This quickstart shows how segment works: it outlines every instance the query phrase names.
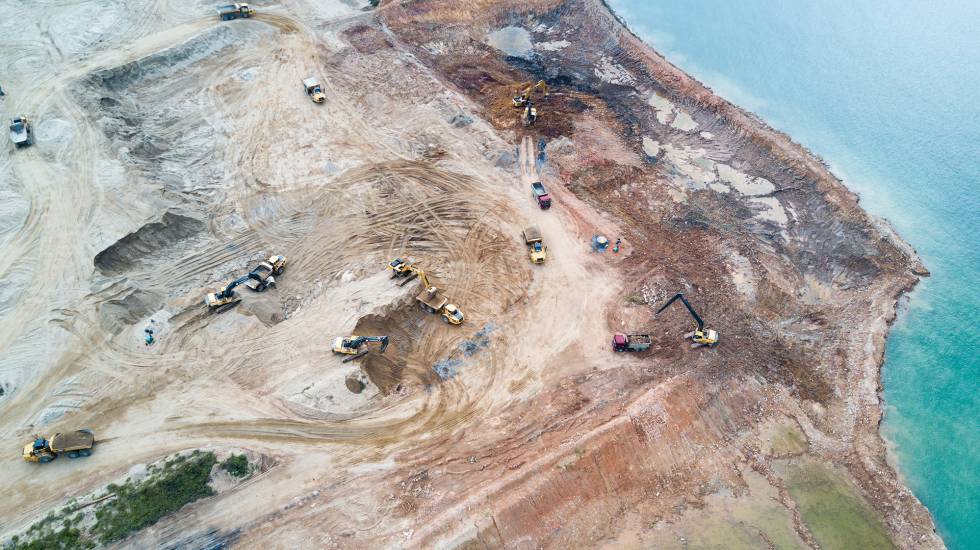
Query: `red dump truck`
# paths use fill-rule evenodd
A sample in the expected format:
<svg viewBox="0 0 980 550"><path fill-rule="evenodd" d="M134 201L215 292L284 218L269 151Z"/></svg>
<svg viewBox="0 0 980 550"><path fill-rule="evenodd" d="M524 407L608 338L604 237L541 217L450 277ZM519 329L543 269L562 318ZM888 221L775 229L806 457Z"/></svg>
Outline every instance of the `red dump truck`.
<svg viewBox="0 0 980 550"><path fill-rule="evenodd" d="M635 352L647 350L652 345L652 337L648 334L628 334L616 333L613 337L612 344L613 350L617 352Z"/></svg>
<svg viewBox="0 0 980 550"><path fill-rule="evenodd" d="M535 182L531 184L532 189L532 193L540 208L543 209L549 209L552 201L550 196L541 182Z"/></svg>

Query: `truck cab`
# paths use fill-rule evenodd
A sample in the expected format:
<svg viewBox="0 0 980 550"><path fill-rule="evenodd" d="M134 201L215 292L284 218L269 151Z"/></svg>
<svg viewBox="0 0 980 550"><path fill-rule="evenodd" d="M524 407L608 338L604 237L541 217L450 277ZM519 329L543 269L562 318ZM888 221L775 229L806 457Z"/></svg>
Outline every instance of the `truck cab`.
<svg viewBox="0 0 980 550"><path fill-rule="evenodd" d="M219 16L222 21L226 21L241 18L247 18L254 14L255 10L246 3L235 3L230 5L222 6L218 7Z"/></svg>
<svg viewBox="0 0 980 550"><path fill-rule="evenodd" d="M650 335L646 334L631 334L615 333L612 340L612 345L613 351L620 352L634 352L643 351L649 348L652 343L652 339Z"/></svg>
<svg viewBox="0 0 980 550"><path fill-rule="evenodd" d="M547 255L547 248L543 245L543 241L541 233L537 226L531 226L524 229L524 239L529 251L529 258L532 263L537 264L541 264L545 262Z"/></svg>
<svg viewBox="0 0 980 550"><path fill-rule="evenodd" d="M323 93L321 84L316 79L311 77L304 80L303 83L307 95L316 103L323 103L325 99L325 94Z"/></svg>

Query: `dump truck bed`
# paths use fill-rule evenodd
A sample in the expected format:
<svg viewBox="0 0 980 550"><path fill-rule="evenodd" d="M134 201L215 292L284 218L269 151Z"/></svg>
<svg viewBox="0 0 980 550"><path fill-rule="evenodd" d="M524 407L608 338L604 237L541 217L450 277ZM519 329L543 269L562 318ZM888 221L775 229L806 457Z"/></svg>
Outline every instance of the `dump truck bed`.
<svg viewBox="0 0 980 550"><path fill-rule="evenodd" d="M531 226L524 229L524 233L525 243L529 245L533 243L542 241L542 236L540 231L537 226Z"/></svg>
<svg viewBox="0 0 980 550"><path fill-rule="evenodd" d="M448 303L448 299L438 290L434 293L430 294L427 290L423 290L417 297L417 300L432 310L438 312Z"/></svg>
<svg viewBox="0 0 980 550"><path fill-rule="evenodd" d="M313 78L308 78L303 80L303 84L306 89L308 90L315 87L319 85L319 81L317 79Z"/></svg>
<svg viewBox="0 0 980 550"><path fill-rule="evenodd" d="M15 144L28 143L30 136L27 122L19 121L15 121L11 123L9 130L11 139Z"/></svg>
<svg viewBox="0 0 980 550"><path fill-rule="evenodd" d="M548 194L541 182L535 182L531 184L533 194L534 193L538 197Z"/></svg>
<svg viewBox="0 0 980 550"><path fill-rule="evenodd" d="M54 434L49 440L49 445L52 451L57 452L61 452L91 448L94 444L94 436L90 431L84 430L79 430L71 432Z"/></svg>

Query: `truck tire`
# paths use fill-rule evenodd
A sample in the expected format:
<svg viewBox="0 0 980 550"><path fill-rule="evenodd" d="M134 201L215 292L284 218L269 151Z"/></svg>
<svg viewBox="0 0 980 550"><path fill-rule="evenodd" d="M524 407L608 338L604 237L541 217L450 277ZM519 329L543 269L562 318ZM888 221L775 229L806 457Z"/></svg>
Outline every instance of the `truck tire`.
<svg viewBox="0 0 980 550"><path fill-rule="evenodd" d="M67 457L72 459L77 458L80 456L79 452L77 451L70 451L67 453Z"/></svg>
<svg viewBox="0 0 980 550"><path fill-rule="evenodd" d="M449 320L448 317L444 316L442 316L442 319L444 323L449 324Z"/></svg>
<svg viewBox="0 0 980 550"><path fill-rule="evenodd" d="M79 451L78 450L79 455L83 457L86 457L91 456L91 450L89 449L83 449Z"/></svg>
<svg viewBox="0 0 980 550"><path fill-rule="evenodd" d="M47 455L43 455L39 457L39 462L42 463L47 463L51 462L54 458L54 457Z"/></svg>

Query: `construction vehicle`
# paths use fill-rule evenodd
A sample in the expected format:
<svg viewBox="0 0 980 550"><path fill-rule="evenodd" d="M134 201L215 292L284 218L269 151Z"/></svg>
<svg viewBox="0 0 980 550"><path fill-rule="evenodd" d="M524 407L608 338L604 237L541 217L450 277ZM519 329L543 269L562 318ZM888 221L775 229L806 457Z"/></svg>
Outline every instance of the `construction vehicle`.
<svg viewBox="0 0 980 550"><path fill-rule="evenodd" d="M541 182L539 181L531 184L532 194L541 209L550 209L552 201L550 196Z"/></svg>
<svg viewBox="0 0 980 550"><path fill-rule="evenodd" d="M530 100L528 100L525 107L521 117L521 121L523 126L529 126L533 125L536 121L537 117L537 109L535 108Z"/></svg>
<svg viewBox="0 0 980 550"><path fill-rule="evenodd" d="M411 268L411 264L399 258L394 258L388 265L388 269L392 270L393 274L393 278L398 277L402 277L415 274Z"/></svg>
<svg viewBox="0 0 980 550"><path fill-rule="evenodd" d="M673 303L680 299L696 322L696 329L693 331L683 336L693 341L692 347L715 346L719 341L719 334L714 330L704 328L704 323L702 319L687 300L682 293L678 293L655 313L658 315Z"/></svg>
<svg viewBox="0 0 980 550"><path fill-rule="evenodd" d="M255 13L255 9L250 7L247 3L234 3L234 4L218 7L219 16L222 21L226 21L241 18L249 18Z"/></svg>
<svg viewBox="0 0 980 550"><path fill-rule="evenodd" d="M536 84L530 85L519 92L519 95L513 97L513 105L515 108L524 107L531 99L534 92L539 91L546 97L548 94L548 88L546 84L543 80L539 80Z"/></svg>
<svg viewBox="0 0 980 550"><path fill-rule="evenodd" d="M355 355L359 354L359 348L367 343L381 343L379 352L384 353L389 343L389 336L359 336L353 335L346 338L340 336L334 340L333 349L333 353L348 355ZM362 353L366 353L365 349Z"/></svg>
<svg viewBox="0 0 980 550"><path fill-rule="evenodd" d="M618 352L636 352L648 350L652 343L652 337L648 334L629 334L615 333L612 342L613 351Z"/></svg>
<svg viewBox="0 0 980 550"><path fill-rule="evenodd" d="M271 257L266 261L262 262L248 274L248 279L244 284L253 291L260 292L276 284L275 276L280 275L285 267L286 260L284 256L276 255Z"/></svg>
<svg viewBox="0 0 980 550"><path fill-rule="evenodd" d="M417 276L422 284L423 290L417 295L416 299L419 303L421 308L430 313L440 314L444 322L455 325L461 324L464 319L463 313L459 310L457 306L449 302L448 298L436 287L431 285L424 271L414 265L410 265L409 268L415 276Z"/></svg>
<svg viewBox="0 0 980 550"><path fill-rule="evenodd" d="M307 94L315 103L323 103L325 99L325 94L323 93L321 85L317 79L311 77L302 81Z"/></svg>
<svg viewBox="0 0 980 550"><path fill-rule="evenodd" d="M90 430L84 429L66 433L57 433L47 439L36 435L33 442L26 444L23 450L23 459L28 462L47 463L52 461L60 454L65 454L70 458L76 458L90 455L95 442L94 433Z"/></svg>
<svg viewBox="0 0 980 550"><path fill-rule="evenodd" d="M531 226L524 229L523 234L525 243L529 248L529 255L530 261L534 264L541 264L545 262L547 254L547 247L543 246L542 237L541 233L537 226Z"/></svg>
<svg viewBox="0 0 980 550"><path fill-rule="evenodd" d="M33 132L29 121L26 116L21 115L12 119L9 129L11 139L17 148L31 146L33 142Z"/></svg>
<svg viewBox="0 0 980 550"><path fill-rule="evenodd" d="M234 280L216 292L206 294L205 299L205 303L211 312L220 313L229 309L240 302L241 298L234 292L235 287L247 282L251 279L251 274L249 274Z"/></svg>

